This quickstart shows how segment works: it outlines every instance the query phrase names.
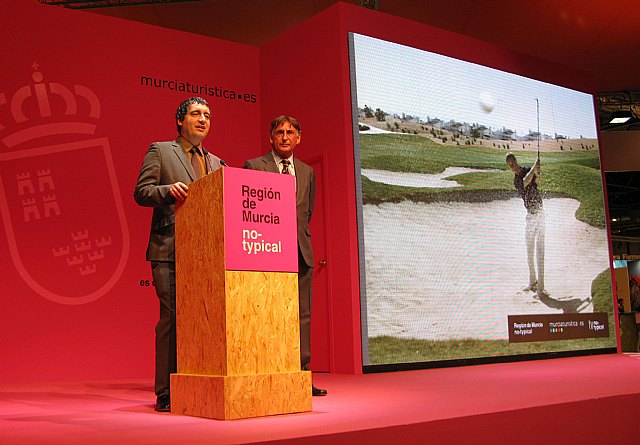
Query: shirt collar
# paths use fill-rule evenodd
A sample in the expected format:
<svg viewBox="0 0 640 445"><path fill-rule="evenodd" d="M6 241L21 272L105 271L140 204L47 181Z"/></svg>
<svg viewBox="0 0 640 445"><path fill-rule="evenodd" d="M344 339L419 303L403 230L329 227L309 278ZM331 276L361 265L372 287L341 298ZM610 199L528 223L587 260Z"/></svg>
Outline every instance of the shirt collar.
<svg viewBox="0 0 640 445"><path fill-rule="evenodd" d="M193 146L190 142L183 137L179 135L176 141L180 146L184 152L185 154L189 153ZM202 144L199 147L201 153L204 153L204 148Z"/></svg>
<svg viewBox="0 0 640 445"><path fill-rule="evenodd" d="M283 158L279 156L276 152L272 150L271 152L276 163L277 164L279 164L282 160L287 159L290 163L291 166L293 166L293 153L290 157L286 158Z"/></svg>

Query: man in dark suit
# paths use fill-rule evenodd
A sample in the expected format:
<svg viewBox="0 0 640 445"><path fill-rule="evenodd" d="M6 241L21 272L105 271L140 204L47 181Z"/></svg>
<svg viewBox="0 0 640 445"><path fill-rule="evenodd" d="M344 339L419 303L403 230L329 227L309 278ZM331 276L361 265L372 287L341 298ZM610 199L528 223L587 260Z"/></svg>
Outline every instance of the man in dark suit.
<svg viewBox="0 0 640 445"><path fill-rule="evenodd" d="M270 123L270 141L272 148L270 152L262 156L245 162L244 168L268 172L294 175L296 179L296 198L297 220L299 305L301 369L308 370L311 357L310 342L311 301L313 270L314 263L309 225L314 206L315 192L315 174L311 167L294 157L294 150L301 140L301 126L297 120L289 116L279 116ZM327 394L326 390L312 386L313 396L322 396Z"/></svg>
<svg viewBox="0 0 640 445"><path fill-rule="evenodd" d="M146 259L151 262L152 275L160 306L160 317L156 327L156 361L155 392L157 396L156 411L165 412L170 411L169 375L176 372L175 270L174 219L175 208L183 203L188 197L188 184L224 165L223 161L208 152L202 144L210 129L210 109L208 104L203 98L193 97L181 103L176 112L176 122L179 135L174 141L152 143L143 161L133 196L139 205L153 207L153 213Z"/></svg>

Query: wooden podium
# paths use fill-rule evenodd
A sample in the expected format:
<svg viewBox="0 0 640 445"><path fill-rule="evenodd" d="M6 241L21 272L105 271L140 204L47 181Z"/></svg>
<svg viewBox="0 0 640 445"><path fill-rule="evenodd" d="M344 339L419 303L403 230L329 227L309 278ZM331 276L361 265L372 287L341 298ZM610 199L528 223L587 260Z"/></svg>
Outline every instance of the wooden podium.
<svg viewBox="0 0 640 445"><path fill-rule="evenodd" d="M176 277L177 373L171 375L171 401L172 413L219 419L234 419L309 411L312 407L311 372L300 370L300 354L297 271L276 271L297 267L297 247L295 224L295 182L274 174L226 167L202 178L189 186L189 198L176 212L175 228L176 248ZM293 238L281 229L292 228ZM255 251L263 248L261 259ZM281 198L268 202L268 196ZM229 270L241 268L258 270Z"/></svg>

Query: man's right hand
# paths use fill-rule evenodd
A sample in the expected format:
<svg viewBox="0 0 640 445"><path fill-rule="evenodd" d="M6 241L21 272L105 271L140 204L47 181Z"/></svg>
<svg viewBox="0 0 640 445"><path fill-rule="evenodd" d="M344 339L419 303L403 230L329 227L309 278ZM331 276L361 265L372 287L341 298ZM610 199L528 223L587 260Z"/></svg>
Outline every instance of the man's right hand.
<svg viewBox="0 0 640 445"><path fill-rule="evenodd" d="M540 158L537 158L535 162L533 167L536 171L536 173L540 174Z"/></svg>
<svg viewBox="0 0 640 445"><path fill-rule="evenodd" d="M183 203L187 198L188 190L188 186L181 182L176 182L170 187L169 192L172 197L174 197L177 203Z"/></svg>

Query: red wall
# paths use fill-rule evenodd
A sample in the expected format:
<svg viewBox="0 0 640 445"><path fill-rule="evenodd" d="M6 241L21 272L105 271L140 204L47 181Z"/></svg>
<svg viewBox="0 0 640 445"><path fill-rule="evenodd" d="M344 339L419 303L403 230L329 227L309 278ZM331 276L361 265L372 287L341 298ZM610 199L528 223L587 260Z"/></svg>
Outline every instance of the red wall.
<svg viewBox="0 0 640 445"><path fill-rule="evenodd" d="M314 308L323 311L314 327L325 340L314 368L343 373L361 373L359 282L355 184L347 32L356 32L590 92L592 80L579 73L441 30L348 4L337 4L259 48L28 2L15 2L11 6L0 4L0 15L11 18L3 25L0 47L5 59L0 74L0 165L3 226L0 241L0 295L4 306L0 314L0 379L108 378L153 375L153 327L157 318L157 301L152 287L143 285L151 277L144 255L151 212L134 204L132 194L140 164L150 142L175 138L173 112L180 101L194 94L140 86L140 75L225 88L247 96L247 100L208 96L213 112L212 131L205 145L233 166L269 150L267 124L277 114L289 114L300 118L304 135L297 155L317 167L323 220L312 220L317 260L326 259L328 265L316 268L317 282L327 286L314 296ZM91 243L110 235L112 241L94 273L82 275L53 254L53 249L75 245L70 234L88 231ZM25 221L26 198L35 199L36 209L57 204L61 213ZM35 83L46 84L52 115L37 104ZM69 91L77 109L67 106L59 91ZM11 106L15 96L26 97L23 108ZM99 102L99 115L90 109L89 104ZM52 200L47 180L56 185ZM27 186L30 180L36 185L33 194ZM96 97L88 102L86 88ZM41 181L45 192L37 191Z"/></svg>
<svg viewBox="0 0 640 445"><path fill-rule="evenodd" d="M329 372L361 373L362 356L360 334L360 295L355 187L348 45L348 32L354 32L430 51L556 84L588 92L593 90L593 80L582 73L509 51L500 47L396 17L344 3L338 3L300 25L270 41L261 48L262 129L266 127L271 117L285 112L300 118L303 128L303 141L297 152L302 159L323 160L324 197L326 221L328 290L322 309L329 312L327 326L313 326L313 336L322 335L321 331L327 330L331 342L326 352ZM325 296L314 293L314 321L316 317L316 302Z"/></svg>
<svg viewBox="0 0 640 445"><path fill-rule="evenodd" d="M342 8L338 4L261 47L261 85L263 93L262 122L263 129L274 116L285 112L300 119L303 130L302 142L296 154L303 160L315 160L321 162L323 175L317 178L324 191L324 196L317 195L317 199L322 199L326 210L324 225L327 242L326 250L328 287L326 295L329 325L322 327L316 325L317 304L324 296L313 290L312 342L321 330L327 330L330 341L327 360L329 371L344 373L361 373L359 285L356 198L353 178L354 172L347 43L347 37L341 26ZM317 237L318 220L312 220L312 237ZM312 368L318 370L316 356L318 351L313 350ZM321 270L316 263L316 281Z"/></svg>
<svg viewBox="0 0 640 445"><path fill-rule="evenodd" d="M0 240L0 300L0 376L1 380L91 378L153 375L153 338L158 309L154 288L146 285L151 279L150 268L144 259L152 209L136 206L132 196L141 162L151 141L175 139L176 134L174 114L178 104L195 93L141 85L140 76L221 87L247 96L247 100L202 95L212 104L212 130L204 145L235 167L255 152L260 109L258 48L30 2L5 2L0 5L0 14L4 17L0 50L4 59L0 73L0 158L2 225ZM44 91L39 105L37 92Z"/></svg>

